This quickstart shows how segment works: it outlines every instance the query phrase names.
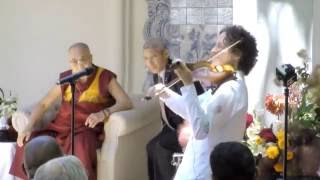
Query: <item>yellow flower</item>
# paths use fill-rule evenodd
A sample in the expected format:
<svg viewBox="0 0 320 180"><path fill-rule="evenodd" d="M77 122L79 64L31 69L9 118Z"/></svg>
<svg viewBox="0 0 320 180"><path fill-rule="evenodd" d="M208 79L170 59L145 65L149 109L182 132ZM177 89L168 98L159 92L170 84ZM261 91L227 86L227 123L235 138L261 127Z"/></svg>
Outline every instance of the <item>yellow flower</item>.
<svg viewBox="0 0 320 180"><path fill-rule="evenodd" d="M292 151L288 151L287 154L287 160L292 160L294 156L294 153Z"/></svg>
<svg viewBox="0 0 320 180"><path fill-rule="evenodd" d="M264 141L261 137L257 137L256 141L255 139L257 145L259 145L263 143Z"/></svg>
<svg viewBox="0 0 320 180"><path fill-rule="evenodd" d="M279 173L283 172L283 164L279 162L277 162L273 167L275 171Z"/></svg>
<svg viewBox="0 0 320 180"><path fill-rule="evenodd" d="M276 134L277 139L279 140L283 140L284 138L284 130L282 129L280 129Z"/></svg>
<svg viewBox="0 0 320 180"><path fill-rule="evenodd" d="M277 146L271 146L266 149L266 154L269 159L276 159L277 158L279 154L279 150Z"/></svg>
<svg viewBox="0 0 320 180"><path fill-rule="evenodd" d="M277 145L278 144L280 150L283 150L284 148L284 139L278 139Z"/></svg>

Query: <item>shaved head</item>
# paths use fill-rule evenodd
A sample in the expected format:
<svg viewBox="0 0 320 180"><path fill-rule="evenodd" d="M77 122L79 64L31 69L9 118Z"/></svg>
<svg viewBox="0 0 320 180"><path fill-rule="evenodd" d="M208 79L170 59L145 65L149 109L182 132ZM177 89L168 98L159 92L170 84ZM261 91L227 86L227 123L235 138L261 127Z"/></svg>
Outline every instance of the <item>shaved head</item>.
<svg viewBox="0 0 320 180"><path fill-rule="evenodd" d="M90 49L88 45L82 42L78 42L73 44L69 47L69 51L71 51L73 49L77 49L83 52L86 52L90 54Z"/></svg>
<svg viewBox="0 0 320 180"><path fill-rule="evenodd" d="M91 53L88 45L82 42L78 42L73 44L69 47L68 54L68 58L71 69L73 73L76 73L84 69L84 68L91 67L92 65L92 55ZM81 78L82 80L86 80L87 78L86 76Z"/></svg>

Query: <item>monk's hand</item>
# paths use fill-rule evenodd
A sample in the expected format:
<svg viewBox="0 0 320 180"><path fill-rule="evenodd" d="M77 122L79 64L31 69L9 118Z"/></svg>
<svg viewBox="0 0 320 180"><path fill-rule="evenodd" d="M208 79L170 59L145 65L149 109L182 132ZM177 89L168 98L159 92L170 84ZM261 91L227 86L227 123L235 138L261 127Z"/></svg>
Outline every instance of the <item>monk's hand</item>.
<svg viewBox="0 0 320 180"><path fill-rule="evenodd" d="M184 84L185 85L189 85L193 83L192 73L185 64L186 63L180 63L175 70L176 71L174 71Z"/></svg>
<svg viewBox="0 0 320 180"><path fill-rule="evenodd" d="M94 128L98 123L103 122L104 122L104 121L107 117L105 115L102 111L98 111L100 112L90 114L86 120L85 125L91 128Z"/></svg>
<svg viewBox="0 0 320 180"><path fill-rule="evenodd" d="M32 128L28 127L26 127L22 132L18 132L17 142L18 146L22 147L25 141L26 143L30 138L32 132Z"/></svg>

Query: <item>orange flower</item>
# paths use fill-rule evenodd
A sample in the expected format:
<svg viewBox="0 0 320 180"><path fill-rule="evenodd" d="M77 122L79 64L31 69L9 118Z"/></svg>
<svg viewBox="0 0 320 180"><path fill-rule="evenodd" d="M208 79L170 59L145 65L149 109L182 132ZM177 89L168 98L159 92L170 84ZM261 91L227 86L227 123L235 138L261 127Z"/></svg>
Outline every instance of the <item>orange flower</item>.
<svg viewBox="0 0 320 180"><path fill-rule="evenodd" d="M283 164L279 162L277 162L273 167L275 171L279 173L283 172Z"/></svg>
<svg viewBox="0 0 320 180"><path fill-rule="evenodd" d="M265 106L268 111L273 114L277 115L281 115L283 113L284 109L284 96L282 95L278 95L274 96L269 94L265 98Z"/></svg>

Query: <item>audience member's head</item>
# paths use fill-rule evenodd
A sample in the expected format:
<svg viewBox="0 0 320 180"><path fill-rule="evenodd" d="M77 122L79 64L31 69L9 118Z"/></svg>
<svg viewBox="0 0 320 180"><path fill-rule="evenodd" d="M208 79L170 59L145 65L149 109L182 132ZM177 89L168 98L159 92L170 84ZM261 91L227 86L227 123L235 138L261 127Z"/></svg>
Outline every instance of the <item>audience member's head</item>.
<svg viewBox="0 0 320 180"><path fill-rule="evenodd" d="M226 143L221 143L216 146L211 154L210 158L210 162L213 175L213 180L254 180L255 178L256 170L255 165L255 161L253 155L249 149L249 148L242 144L238 142L224 142Z"/></svg>
<svg viewBox="0 0 320 180"><path fill-rule="evenodd" d="M51 160L39 167L37 171L36 172L34 179L37 180L87 180L88 178L85 169L80 161L77 157L69 155L57 158Z"/></svg>
<svg viewBox="0 0 320 180"><path fill-rule="evenodd" d="M167 44L163 39L157 38L150 38L152 39L147 39L143 47L144 61L145 64L148 69L151 73L156 74L164 70L168 62L168 51L166 45Z"/></svg>
<svg viewBox="0 0 320 180"><path fill-rule="evenodd" d="M33 178L34 175L38 167L50 160L57 157L63 156L63 153L59 146L56 142L55 139L49 136L39 136L35 138L34 138L26 144L24 152L24 167L26 171L27 175L29 179Z"/></svg>

